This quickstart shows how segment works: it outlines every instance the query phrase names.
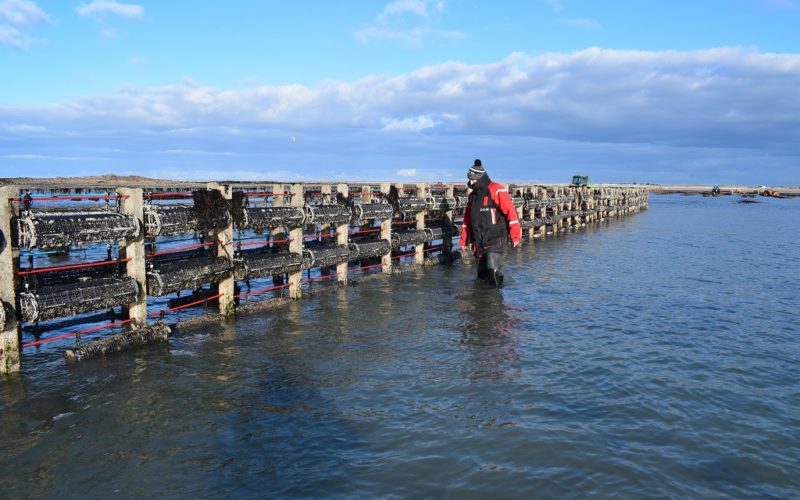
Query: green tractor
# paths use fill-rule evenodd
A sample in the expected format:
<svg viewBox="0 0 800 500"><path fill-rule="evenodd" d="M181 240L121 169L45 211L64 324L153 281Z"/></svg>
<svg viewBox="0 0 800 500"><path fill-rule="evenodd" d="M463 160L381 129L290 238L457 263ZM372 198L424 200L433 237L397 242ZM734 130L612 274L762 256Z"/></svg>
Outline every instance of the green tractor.
<svg viewBox="0 0 800 500"><path fill-rule="evenodd" d="M589 184L589 177L584 175L574 175L572 179L571 186L578 187L588 186Z"/></svg>

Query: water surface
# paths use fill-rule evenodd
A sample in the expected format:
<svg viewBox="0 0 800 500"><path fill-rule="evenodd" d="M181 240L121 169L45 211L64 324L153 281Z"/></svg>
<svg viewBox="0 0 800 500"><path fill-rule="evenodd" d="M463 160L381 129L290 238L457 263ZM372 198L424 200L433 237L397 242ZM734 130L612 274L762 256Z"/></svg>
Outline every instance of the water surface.
<svg viewBox="0 0 800 500"><path fill-rule="evenodd" d="M0 468L4 497L53 496L119 497L448 496L797 497L800 490L800 348L797 321L800 292L800 199L741 205L733 198L654 196L649 211L525 246L507 256L505 287L500 292L474 282L472 263L433 267L320 293L275 311L244 316L233 323L179 332L167 347L148 348L77 366L66 366L58 349L25 353L23 376L0 384Z"/></svg>

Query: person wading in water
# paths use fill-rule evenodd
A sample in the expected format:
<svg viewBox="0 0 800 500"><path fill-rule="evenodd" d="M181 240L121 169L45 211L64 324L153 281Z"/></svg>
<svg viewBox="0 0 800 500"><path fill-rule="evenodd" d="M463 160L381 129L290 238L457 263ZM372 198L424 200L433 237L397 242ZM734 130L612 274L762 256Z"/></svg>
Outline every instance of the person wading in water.
<svg viewBox="0 0 800 500"><path fill-rule="evenodd" d="M505 250L509 234L514 247L521 243L521 230L515 208L506 188L490 179L480 159L476 159L468 172L468 185L472 190L468 199L461 231L460 244L463 250L469 244L477 260L477 275L479 279L488 279L492 285L498 287L502 285L504 276L500 269L502 265L502 255Z"/></svg>

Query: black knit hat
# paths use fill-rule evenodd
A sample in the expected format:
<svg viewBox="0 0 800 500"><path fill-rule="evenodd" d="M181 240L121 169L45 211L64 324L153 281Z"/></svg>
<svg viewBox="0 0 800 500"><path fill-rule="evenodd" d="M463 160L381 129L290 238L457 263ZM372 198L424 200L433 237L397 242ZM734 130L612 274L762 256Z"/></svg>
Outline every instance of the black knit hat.
<svg viewBox="0 0 800 500"><path fill-rule="evenodd" d="M480 159L475 159L473 165L469 168L468 173L468 179L472 180L476 180L480 178L486 174L486 171L482 164Z"/></svg>

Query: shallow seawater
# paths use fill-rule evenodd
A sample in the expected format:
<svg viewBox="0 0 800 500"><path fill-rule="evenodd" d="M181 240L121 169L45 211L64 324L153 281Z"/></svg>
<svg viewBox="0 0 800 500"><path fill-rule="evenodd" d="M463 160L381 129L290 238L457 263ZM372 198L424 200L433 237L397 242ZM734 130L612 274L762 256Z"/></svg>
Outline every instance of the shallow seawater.
<svg viewBox="0 0 800 500"><path fill-rule="evenodd" d="M343 290L322 284L315 295L273 311L243 316L234 323L178 332L167 347L147 348L76 366L65 365L60 352L25 353L23 376L0 382L0 472L3 497L56 496L276 497L295 496L438 497L539 496L797 497L800 493L800 341L797 317L800 304L800 199L770 200L743 206L731 197L652 196L649 211L527 245L506 255L506 285L500 292L475 282L470 261L358 282Z"/></svg>

